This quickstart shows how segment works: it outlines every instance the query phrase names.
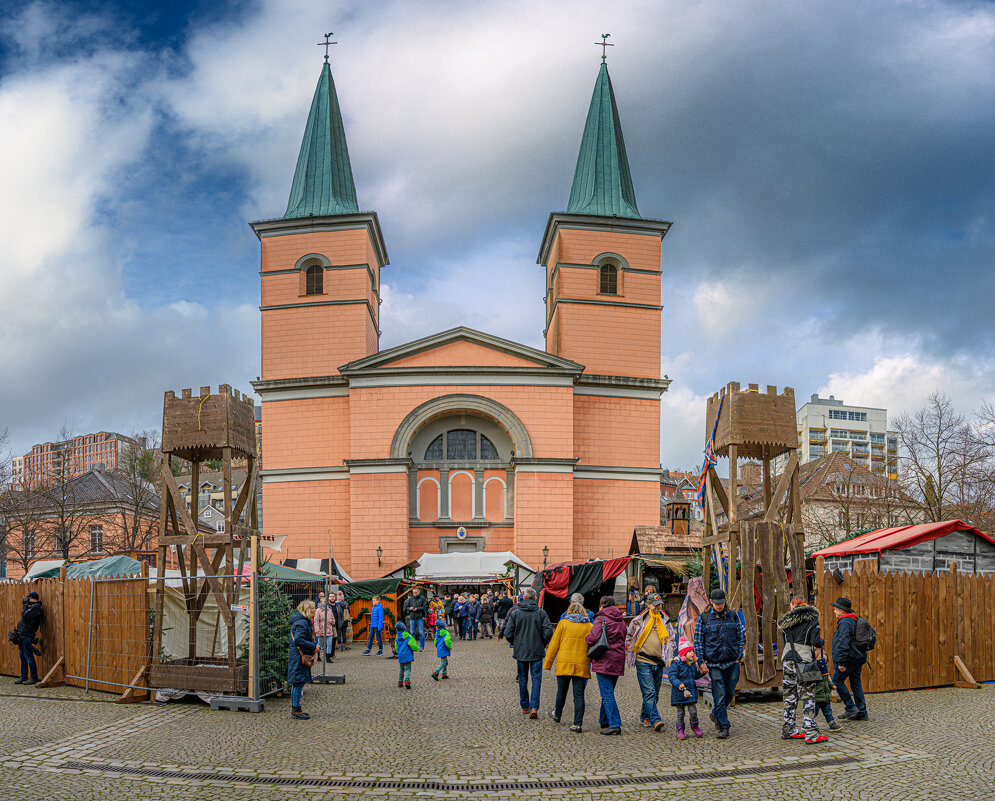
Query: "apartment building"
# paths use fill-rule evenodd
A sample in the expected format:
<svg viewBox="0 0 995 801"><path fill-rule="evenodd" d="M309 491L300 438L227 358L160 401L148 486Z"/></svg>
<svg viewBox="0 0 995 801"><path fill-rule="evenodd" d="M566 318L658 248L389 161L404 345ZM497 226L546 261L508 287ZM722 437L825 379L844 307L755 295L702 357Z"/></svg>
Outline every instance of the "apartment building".
<svg viewBox="0 0 995 801"><path fill-rule="evenodd" d="M814 393L808 402L801 406L797 413L800 464L804 464L833 453L841 453L878 475L894 480L898 478L898 435L887 430L887 409L849 405L834 396L823 398ZM781 469L784 464L778 464L775 469Z"/></svg>
<svg viewBox="0 0 995 801"><path fill-rule="evenodd" d="M29 482L33 484L46 483L56 476L67 477L81 475L102 466L104 472L117 469L126 444L133 443L132 439L121 434L112 432L98 432L78 436L59 442L48 442L34 445L29 453L25 454L23 459L22 482Z"/></svg>

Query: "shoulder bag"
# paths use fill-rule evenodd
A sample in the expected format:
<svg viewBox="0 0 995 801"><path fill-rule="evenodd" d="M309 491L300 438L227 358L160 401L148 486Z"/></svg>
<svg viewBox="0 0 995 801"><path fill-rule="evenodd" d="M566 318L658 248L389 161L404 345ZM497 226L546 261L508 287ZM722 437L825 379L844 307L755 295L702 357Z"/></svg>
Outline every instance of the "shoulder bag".
<svg viewBox="0 0 995 801"><path fill-rule="evenodd" d="M607 635L607 631L604 619L602 619L602 628L597 641L589 646L587 652L588 658L595 660L601 659L609 650L609 644Z"/></svg>
<svg viewBox="0 0 995 801"><path fill-rule="evenodd" d="M314 666L318 659L319 653L317 647L313 653L309 655L305 655L293 639L292 631L289 636L291 642L297 649L299 653L302 665L309 668Z"/></svg>

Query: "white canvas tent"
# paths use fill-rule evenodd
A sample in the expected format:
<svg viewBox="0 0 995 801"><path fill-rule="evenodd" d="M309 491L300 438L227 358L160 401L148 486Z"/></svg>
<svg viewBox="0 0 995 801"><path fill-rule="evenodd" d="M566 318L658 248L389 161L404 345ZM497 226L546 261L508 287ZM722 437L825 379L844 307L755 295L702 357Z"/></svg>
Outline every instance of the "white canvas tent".
<svg viewBox="0 0 995 801"><path fill-rule="evenodd" d="M418 559L414 579L429 582L444 584L476 584L508 577L510 567L510 575L516 577L516 588L520 585L530 583L535 571L510 551L498 552L462 552L442 554L425 553Z"/></svg>

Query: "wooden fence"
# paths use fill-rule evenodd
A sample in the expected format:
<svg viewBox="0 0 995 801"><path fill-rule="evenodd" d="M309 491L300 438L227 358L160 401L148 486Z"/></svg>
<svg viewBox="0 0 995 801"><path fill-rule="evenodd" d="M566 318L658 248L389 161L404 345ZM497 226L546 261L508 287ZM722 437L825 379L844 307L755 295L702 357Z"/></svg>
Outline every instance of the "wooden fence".
<svg viewBox="0 0 995 801"><path fill-rule="evenodd" d="M22 600L31 590L39 593L44 609L44 618L38 633L42 655L37 658L40 679L46 676L61 658L62 663L50 682L86 686L89 675L89 688L121 694L149 663L150 586L147 579L139 577L127 579L100 580L82 579L47 579L23 583L15 582L0 583L0 619L4 634L16 625L20 618ZM0 653L0 674L20 675L20 663L17 648L6 641Z"/></svg>
<svg viewBox="0 0 995 801"><path fill-rule="evenodd" d="M862 679L865 691L878 692L951 685L960 678L953 657L958 654L976 681L995 681L995 575L961 574L952 563L949 574L880 572L875 560L856 560L853 573L846 573L841 585L824 569L823 560L818 558L816 572L817 605L821 614L823 635L828 645L835 629L835 617L831 604L840 596L849 598L855 611L870 622L877 634L876 647L869 652Z"/></svg>

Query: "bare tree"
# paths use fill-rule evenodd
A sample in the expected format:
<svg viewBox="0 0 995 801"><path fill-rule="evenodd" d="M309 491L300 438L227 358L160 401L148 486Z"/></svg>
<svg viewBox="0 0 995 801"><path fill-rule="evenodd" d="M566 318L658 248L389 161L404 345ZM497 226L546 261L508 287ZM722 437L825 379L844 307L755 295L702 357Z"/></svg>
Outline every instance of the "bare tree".
<svg viewBox="0 0 995 801"><path fill-rule="evenodd" d="M74 550L84 550L77 545L84 543L89 550L90 526L94 519L92 505L87 498L82 496L75 455L72 430L65 423L59 431L59 441L53 450L51 470L46 472L39 488L39 501L44 505L47 515L41 530L42 538L39 551L69 561Z"/></svg>
<svg viewBox="0 0 995 801"><path fill-rule="evenodd" d="M130 441L123 445L115 476L119 492L119 514L123 536L120 550L131 551L148 549L153 534L158 528L159 493L157 488L160 481L159 470L159 432L154 429L131 434Z"/></svg>
<svg viewBox="0 0 995 801"><path fill-rule="evenodd" d="M45 538L39 534L45 530L46 514L45 507L46 499L42 497L42 492L30 483L16 489L11 487L0 493L0 517L2 524L3 548L7 561L20 565L23 572L27 572L32 562L40 556L38 546Z"/></svg>
<svg viewBox="0 0 995 801"><path fill-rule="evenodd" d="M991 464L995 449L964 416L957 413L949 397L934 391L923 406L911 413L901 415L895 422L900 444L900 484L910 497L920 506L925 523L966 516L979 519L979 509L989 503L992 497Z"/></svg>

